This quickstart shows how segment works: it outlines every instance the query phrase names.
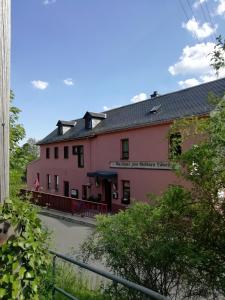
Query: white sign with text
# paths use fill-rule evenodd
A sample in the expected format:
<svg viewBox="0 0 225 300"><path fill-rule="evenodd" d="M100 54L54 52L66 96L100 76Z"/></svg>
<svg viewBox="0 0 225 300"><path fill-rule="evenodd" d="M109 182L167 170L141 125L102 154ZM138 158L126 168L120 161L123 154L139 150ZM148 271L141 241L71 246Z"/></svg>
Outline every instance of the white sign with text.
<svg viewBox="0 0 225 300"><path fill-rule="evenodd" d="M110 162L110 168L120 168L139 169L150 169L167 170L171 170L171 167L169 162L167 161L113 161L115 162Z"/></svg>

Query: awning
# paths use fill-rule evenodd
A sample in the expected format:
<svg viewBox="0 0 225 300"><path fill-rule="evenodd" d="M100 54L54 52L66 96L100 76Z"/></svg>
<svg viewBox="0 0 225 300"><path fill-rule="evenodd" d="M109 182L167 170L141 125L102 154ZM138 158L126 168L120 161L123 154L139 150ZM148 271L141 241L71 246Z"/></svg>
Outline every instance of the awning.
<svg viewBox="0 0 225 300"><path fill-rule="evenodd" d="M93 172L88 172L87 175L89 177L99 177L105 179L107 179L117 177L117 173L112 171L97 171Z"/></svg>

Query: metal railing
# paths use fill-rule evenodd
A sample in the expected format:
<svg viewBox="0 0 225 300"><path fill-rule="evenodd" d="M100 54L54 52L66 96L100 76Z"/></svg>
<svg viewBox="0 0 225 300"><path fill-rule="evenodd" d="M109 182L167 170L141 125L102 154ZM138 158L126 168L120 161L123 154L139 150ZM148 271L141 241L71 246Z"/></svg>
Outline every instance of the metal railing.
<svg viewBox="0 0 225 300"><path fill-rule="evenodd" d="M25 196L28 195L28 198L30 195L30 201L40 206L45 207L51 208L60 211L67 212L73 214L79 214L83 216L89 217L93 217L98 214L107 214L108 210L107 208L107 204L99 202L96 202L79 199L52 194L37 191L33 191L22 189L21 190L21 194Z"/></svg>
<svg viewBox="0 0 225 300"><path fill-rule="evenodd" d="M56 259L59 258L74 265L76 265L84 269L88 270L105 278L109 279L114 282L112 283L119 284L120 284L126 287L142 294L147 298L144 299L161 300L168 300L170 299L154 291L142 286L115 275L103 270L100 270L97 268L76 260L76 259L65 256L54 251L50 250L50 252L53 256L53 277L52 298L54 300L55 298L55 293L57 292L63 295L69 299L75 300L79 300L79 299L60 288L56 286L55 287L56 269Z"/></svg>

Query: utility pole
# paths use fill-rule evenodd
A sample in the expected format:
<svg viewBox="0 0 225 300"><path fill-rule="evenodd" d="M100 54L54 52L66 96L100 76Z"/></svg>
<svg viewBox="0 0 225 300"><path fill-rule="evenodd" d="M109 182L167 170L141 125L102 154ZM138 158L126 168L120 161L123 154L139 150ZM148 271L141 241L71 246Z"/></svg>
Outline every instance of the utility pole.
<svg viewBox="0 0 225 300"><path fill-rule="evenodd" d="M5 199L9 196L9 111L10 89L10 52L11 30L11 24L10 26L11 18L11 0L0 0L0 204L4 203Z"/></svg>

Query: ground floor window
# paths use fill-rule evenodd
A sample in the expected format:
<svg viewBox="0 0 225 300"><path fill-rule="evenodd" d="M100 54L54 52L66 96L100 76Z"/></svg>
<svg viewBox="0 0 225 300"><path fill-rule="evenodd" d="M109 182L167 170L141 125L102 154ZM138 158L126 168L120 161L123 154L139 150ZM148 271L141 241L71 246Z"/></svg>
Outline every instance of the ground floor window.
<svg viewBox="0 0 225 300"><path fill-rule="evenodd" d="M47 174L47 189L50 189L51 187L51 175L49 174Z"/></svg>
<svg viewBox="0 0 225 300"><path fill-rule="evenodd" d="M83 200L87 200L88 196L88 186L86 185L82 185L82 198Z"/></svg>
<svg viewBox="0 0 225 300"><path fill-rule="evenodd" d="M58 175L54 175L54 181L55 191L58 191L59 189L59 176Z"/></svg>
<svg viewBox="0 0 225 300"><path fill-rule="evenodd" d="M64 195L65 197L69 197L70 196L69 193L69 182L68 181L64 181Z"/></svg>
<svg viewBox="0 0 225 300"><path fill-rule="evenodd" d="M71 189L71 197L73 198L77 198L78 200L79 196L79 190L77 189Z"/></svg>
<svg viewBox="0 0 225 300"><path fill-rule="evenodd" d="M130 181L122 181L122 198L121 202L124 204L130 204Z"/></svg>

